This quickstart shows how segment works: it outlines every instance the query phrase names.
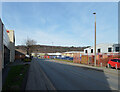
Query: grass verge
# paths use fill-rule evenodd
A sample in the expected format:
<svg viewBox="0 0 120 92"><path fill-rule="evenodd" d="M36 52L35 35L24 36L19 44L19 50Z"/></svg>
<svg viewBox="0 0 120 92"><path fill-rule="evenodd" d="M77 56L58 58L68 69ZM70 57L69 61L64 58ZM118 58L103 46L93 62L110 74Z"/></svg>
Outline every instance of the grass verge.
<svg viewBox="0 0 120 92"><path fill-rule="evenodd" d="M30 58L26 58L25 57L24 62L31 62L31 59Z"/></svg>
<svg viewBox="0 0 120 92"><path fill-rule="evenodd" d="M9 73L8 71L8 76L7 77L4 86L3 84L3 88L2 91L11 90L21 90L22 85L24 77L25 77L25 73L26 74L29 67L29 64L24 64L26 65L21 65L11 66Z"/></svg>
<svg viewBox="0 0 120 92"><path fill-rule="evenodd" d="M73 62L72 60L68 60L58 59L50 59L53 60L62 61L74 63Z"/></svg>

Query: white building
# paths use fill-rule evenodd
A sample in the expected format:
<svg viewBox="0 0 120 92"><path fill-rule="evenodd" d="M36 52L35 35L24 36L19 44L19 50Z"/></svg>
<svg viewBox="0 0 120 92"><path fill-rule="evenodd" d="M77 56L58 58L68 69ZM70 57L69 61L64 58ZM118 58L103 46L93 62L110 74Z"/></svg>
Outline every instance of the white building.
<svg viewBox="0 0 120 92"><path fill-rule="evenodd" d="M47 53L47 55L52 56L60 56L62 54L60 53Z"/></svg>
<svg viewBox="0 0 120 92"><path fill-rule="evenodd" d="M46 55L51 56L60 56L62 54L58 52L54 53L32 53L32 56L35 56L35 54L42 56Z"/></svg>
<svg viewBox="0 0 120 92"><path fill-rule="evenodd" d="M96 47L96 52L97 54L100 53L98 54L109 53L118 53L120 50L120 45L116 44L107 44L101 43L103 44L97 44ZM87 55L94 55L94 47L91 47L84 49L84 54Z"/></svg>

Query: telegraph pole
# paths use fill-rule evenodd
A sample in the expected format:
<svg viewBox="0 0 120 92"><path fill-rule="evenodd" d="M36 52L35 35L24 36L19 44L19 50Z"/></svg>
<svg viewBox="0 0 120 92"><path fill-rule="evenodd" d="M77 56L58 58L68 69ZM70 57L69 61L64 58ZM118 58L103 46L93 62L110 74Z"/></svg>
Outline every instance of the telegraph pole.
<svg viewBox="0 0 120 92"><path fill-rule="evenodd" d="M95 15L95 39L94 46L95 44L94 49L94 66L96 66L96 13L92 13Z"/></svg>

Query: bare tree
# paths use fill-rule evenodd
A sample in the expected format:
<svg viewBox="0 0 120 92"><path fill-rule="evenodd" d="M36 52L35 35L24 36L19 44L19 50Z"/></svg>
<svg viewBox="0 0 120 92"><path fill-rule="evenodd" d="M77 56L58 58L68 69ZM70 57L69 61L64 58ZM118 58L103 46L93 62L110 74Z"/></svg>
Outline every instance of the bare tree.
<svg viewBox="0 0 120 92"><path fill-rule="evenodd" d="M31 59L31 53L32 53L34 49L34 45L36 45L36 41L29 38L27 38L27 40L25 42L26 49L27 55L29 55Z"/></svg>

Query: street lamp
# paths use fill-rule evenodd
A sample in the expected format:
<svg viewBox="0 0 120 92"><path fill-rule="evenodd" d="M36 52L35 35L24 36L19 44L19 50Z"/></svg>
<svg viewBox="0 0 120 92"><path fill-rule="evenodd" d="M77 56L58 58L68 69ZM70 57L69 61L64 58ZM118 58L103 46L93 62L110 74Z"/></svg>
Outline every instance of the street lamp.
<svg viewBox="0 0 120 92"><path fill-rule="evenodd" d="M94 61L94 66L96 66L96 13L92 13L95 15L95 41L94 46L95 44L94 49L94 56L95 54Z"/></svg>
<svg viewBox="0 0 120 92"><path fill-rule="evenodd" d="M53 51L53 41L52 43L52 53Z"/></svg>

